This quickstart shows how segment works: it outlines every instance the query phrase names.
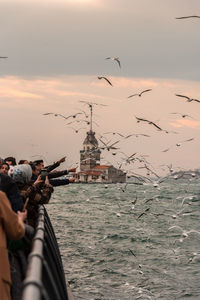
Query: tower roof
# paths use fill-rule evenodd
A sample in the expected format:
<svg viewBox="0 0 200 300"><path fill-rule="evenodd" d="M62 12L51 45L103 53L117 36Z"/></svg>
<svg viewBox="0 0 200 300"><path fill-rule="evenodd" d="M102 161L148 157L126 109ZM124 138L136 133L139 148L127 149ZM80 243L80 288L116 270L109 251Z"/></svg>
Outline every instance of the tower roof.
<svg viewBox="0 0 200 300"><path fill-rule="evenodd" d="M94 145L92 146L98 147L98 142L96 138L95 137L95 132L91 130L87 132L87 135L83 143L84 144L88 145L89 144Z"/></svg>

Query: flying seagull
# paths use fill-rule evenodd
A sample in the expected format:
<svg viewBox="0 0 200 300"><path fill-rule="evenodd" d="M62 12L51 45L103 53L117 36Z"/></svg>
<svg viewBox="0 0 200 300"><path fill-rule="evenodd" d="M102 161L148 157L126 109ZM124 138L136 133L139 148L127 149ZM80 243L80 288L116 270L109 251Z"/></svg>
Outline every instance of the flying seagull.
<svg viewBox="0 0 200 300"><path fill-rule="evenodd" d="M176 96L181 97L187 99L187 102L190 102L195 101L199 103L200 103L200 100L191 98L187 96L178 94L175 94Z"/></svg>
<svg viewBox="0 0 200 300"><path fill-rule="evenodd" d="M45 113L42 115L54 115L55 117L59 116L67 120L67 119L72 118L76 118L77 115L82 114L84 113L77 112L79 113L75 113L74 115L65 116L61 114L57 113Z"/></svg>
<svg viewBox="0 0 200 300"><path fill-rule="evenodd" d="M149 89L145 90L138 94L134 94L127 97L128 98L130 98L134 96L138 96L141 97L143 93L147 92L152 90L153 89Z"/></svg>
<svg viewBox="0 0 200 300"><path fill-rule="evenodd" d="M173 114L179 115L183 118L187 118L185 117L194 118L190 116L190 115L178 113L176 112L172 112L174 113L170 113Z"/></svg>
<svg viewBox="0 0 200 300"><path fill-rule="evenodd" d="M163 129L153 122L145 119L136 117L138 123L142 121L145 122L146 122L151 125L152 125L158 129L158 130L162 131Z"/></svg>
<svg viewBox="0 0 200 300"><path fill-rule="evenodd" d="M121 64L119 58L117 57L107 57L106 60L110 59L117 62L120 68L121 68Z"/></svg>
<svg viewBox="0 0 200 300"><path fill-rule="evenodd" d="M176 143L177 148L178 147L181 146L181 143L193 141L194 139L195 138L191 138L186 140L185 140L178 143Z"/></svg>
<svg viewBox="0 0 200 300"><path fill-rule="evenodd" d="M69 128L73 129L75 133L77 133L82 129L87 129L84 127L76 129L73 127L68 127L70 126L66 127Z"/></svg>
<svg viewBox="0 0 200 300"><path fill-rule="evenodd" d="M190 16L176 17L176 19L181 19L194 18L200 18L200 16L196 15L192 15Z"/></svg>
<svg viewBox="0 0 200 300"><path fill-rule="evenodd" d="M99 81L100 80L103 79L107 81L109 85L113 86L109 79L103 76L98 76Z"/></svg>
<svg viewBox="0 0 200 300"><path fill-rule="evenodd" d="M146 210L140 214L137 219L141 218L144 214L145 216L147 211L148 212L150 209L151 208L146 208L148 209L144 209Z"/></svg>
<svg viewBox="0 0 200 300"><path fill-rule="evenodd" d="M108 149L106 150L110 151L110 149L116 150L120 148L112 147L119 142L119 140L115 142L110 145L107 144L110 142L106 143L100 139L99 139L102 143L104 146L99 148L105 150L103 149Z"/></svg>
<svg viewBox="0 0 200 300"><path fill-rule="evenodd" d="M6 57L0 56L0 59L5 59L9 57Z"/></svg>

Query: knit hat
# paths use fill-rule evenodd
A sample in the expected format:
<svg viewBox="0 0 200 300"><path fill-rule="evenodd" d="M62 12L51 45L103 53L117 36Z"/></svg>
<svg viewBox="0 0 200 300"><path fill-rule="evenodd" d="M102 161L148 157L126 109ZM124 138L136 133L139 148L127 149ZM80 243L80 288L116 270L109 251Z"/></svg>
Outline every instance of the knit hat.
<svg viewBox="0 0 200 300"><path fill-rule="evenodd" d="M12 177L15 182L27 183L30 182L32 175L32 169L30 165L28 164L23 164L21 165L11 166L9 171L8 174L11 178Z"/></svg>

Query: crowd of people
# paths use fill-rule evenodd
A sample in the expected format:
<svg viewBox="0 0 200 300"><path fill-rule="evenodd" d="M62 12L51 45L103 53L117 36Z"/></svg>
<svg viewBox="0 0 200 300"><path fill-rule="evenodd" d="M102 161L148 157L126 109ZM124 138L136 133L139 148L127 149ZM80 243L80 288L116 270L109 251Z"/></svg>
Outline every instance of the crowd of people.
<svg viewBox="0 0 200 300"><path fill-rule="evenodd" d="M74 182L73 174L77 168L59 171L55 170L59 165L65 161L65 156L51 165L45 166L43 160L36 160L32 162L27 160L21 160L17 163L15 157L8 157L4 159L0 158L0 299L5 300L17 300L21 299L22 283L25 277L27 260L30 245L25 237L26 233L32 236L37 225L38 213L39 205L48 203L56 186L66 185ZM72 172L72 176L68 178L62 177Z"/></svg>

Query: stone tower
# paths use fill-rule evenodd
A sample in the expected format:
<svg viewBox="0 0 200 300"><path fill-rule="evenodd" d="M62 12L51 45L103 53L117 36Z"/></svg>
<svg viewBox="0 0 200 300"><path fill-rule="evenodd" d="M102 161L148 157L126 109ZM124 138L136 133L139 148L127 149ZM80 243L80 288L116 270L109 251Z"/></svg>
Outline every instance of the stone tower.
<svg viewBox="0 0 200 300"><path fill-rule="evenodd" d="M100 164L100 156L101 152L99 148L98 150L98 142L95 136L95 132L90 129L91 130L87 132L87 135L83 143L83 150L80 150L80 171L84 171L92 169L95 166Z"/></svg>
<svg viewBox="0 0 200 300"><path fill-rule="evenodd" d="M93 111L93 107L94 103L87 102L88 106L89 104L90 112L90 120L89 125L90 123L90 129L87 133L87 135L83 143L83 150L80 150L80 171L82 171L91 170L94 166L99 165L100 165L100 156L101 152L99 148L98 150L98 142L95 136L95 132L92 129L92 123Z"/></svg>

